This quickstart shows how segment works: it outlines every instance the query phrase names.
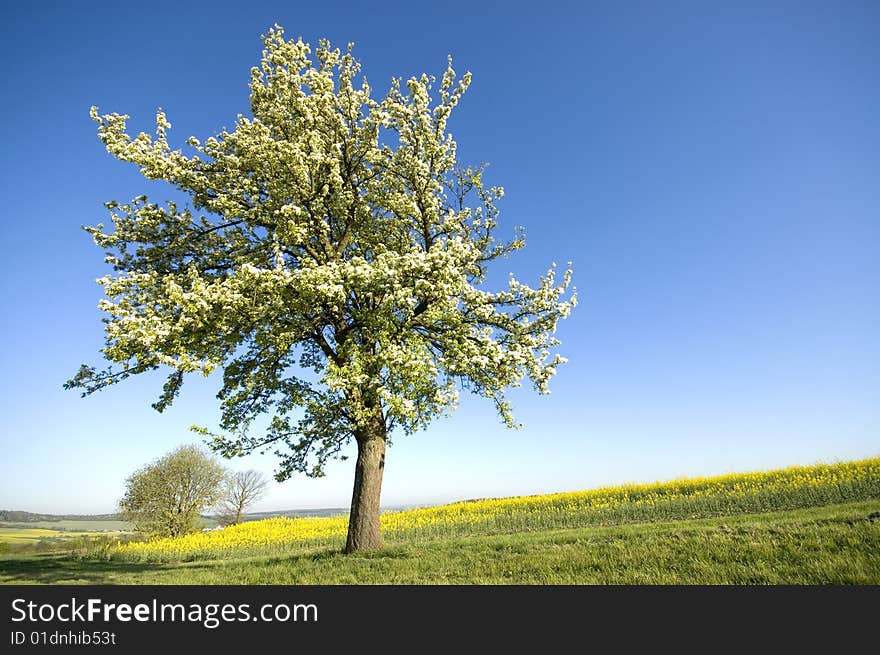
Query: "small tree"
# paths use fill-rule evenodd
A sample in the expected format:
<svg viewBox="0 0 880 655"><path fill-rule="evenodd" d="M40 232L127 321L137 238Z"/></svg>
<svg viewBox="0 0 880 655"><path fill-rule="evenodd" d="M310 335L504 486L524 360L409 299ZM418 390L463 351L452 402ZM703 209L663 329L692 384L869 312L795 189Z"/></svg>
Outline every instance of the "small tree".
<svg viewBox="0 0 880 655"><path fill-rule="evenodd" d="M190 198L191 206L152 203L143 195L128 203L108 202L114 229L87 228L115 271L100 280L107 296L99 306L106 312L104 357L122 366L101 371L85 364L68 384L89 394L141 373L167 367L170 374L155 408L161 412L175 400L187 375L222 369L220 432L198 428L226 458L272 448L280 458L277 481L299 472L318 477L351 439L357 446L347 552L381 547L379 512L386 446L393 432L413 433L456 406L460 388L491 400L506 425L516 426L505 391L527 379L543 394L564 357L554 353L556 325L575 305L568 269L559 279L554 266L532 287L511 277L506 290L487 290L487 267L525 246L522 236L514 231L506 241L497 234L501 188L484 184L484 169L461 164L447 122L470 84L470 73L458 78L450 63L440 80L427 76L393 81L384 97L375 99L351 51L287 40L278 26L267 34L261 63L251 71L250 117L240 115L233 127L203 141L188 139L188 152L169 146L167 116L158 111L155 134L128 135L125 115L91 112L107 150L118 159L136 164L147 179L166 181ZM262 434L254 429L263 415L270 417Z"/></svg>
<svg viewBox="0 0 880 655"><path fill-rule="evenodd" d="M240 523L244 512L250 506L265 495L268 482L261 472L254 470L233 472L226 478L223 490L223 494L218 507L218 520L224 525L234 525Z"/></svg>
<svg viewBox="0 0 880 655"><path fill-rule="evenodd" d="M216 503L220 497L226 471L215 459L195 446L182 446L134 473L126 480L126 494L119 503L120 511L124 519L134 524L136 530L152 536L176 536L194 531L197 527L197 520L202 510Z"/></svg>

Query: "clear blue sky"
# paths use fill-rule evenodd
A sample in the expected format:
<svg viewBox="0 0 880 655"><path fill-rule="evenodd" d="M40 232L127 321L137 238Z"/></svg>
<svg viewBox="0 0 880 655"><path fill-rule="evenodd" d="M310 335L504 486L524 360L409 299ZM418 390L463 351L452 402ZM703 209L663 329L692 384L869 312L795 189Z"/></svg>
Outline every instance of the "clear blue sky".
<svg viewBox="0 0 880 655"><path fill-rule="evenodd" d="M127 473L178 445L194 441L186 426L216 422L216 378L190 384L172 409L161 415L149 408L161 389L162 376L144 377L85 399L61 387L81 363L97 363L102 339L96 278L106 273L101 253L79 226L107 221L102 202L147 193L160 202L169 192L106 154L87 113L90 105L132 115L131 129L149 129L160 105L172 121L171 142L211 135L247 111L247 78L261 51L260 35L276 22L312 43L324 35L340 46L352 40L373 88L381 92L390 77L442 71L450 52L459 71L472 70L474 83L450 125L466 161L490 161L489 180L506 188L502 219L527 228L528 249L505 263L522 279L534 280L551 261L573 261L581 303L559 332L570 361L553 382L551 396L512 395L524 430L505 431L488 404L466 397L458 413L416 436L397 439L388 455L383 502L391 505L540 492L880 455L880 4L868 2L399 3L249 2L150 3L139 9L77 3L26 2L3 6L0 58L4 64L2 130L2 382L3 412L0 507L49 512L113 512ZM348 505L352 478L352 460L330 467L327 478L274 484L259 509ZM272 473L271 457L252 457L231 464Z"/></svg>

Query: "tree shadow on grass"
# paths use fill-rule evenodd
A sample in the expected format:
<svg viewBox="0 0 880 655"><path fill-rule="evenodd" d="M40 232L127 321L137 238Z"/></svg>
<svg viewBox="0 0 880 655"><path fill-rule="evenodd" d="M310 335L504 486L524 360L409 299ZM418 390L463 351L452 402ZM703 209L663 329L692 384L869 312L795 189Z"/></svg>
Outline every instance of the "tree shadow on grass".
<svg viewBox="0 0 880 655"><path fill-rule="evenodd" d="M117 562L94 560L85 560L65 554L54 553L25 556L0 556L0 584L110 584L114 574L134 574L146 572L155 572L161 565L139 563Z"/></svg>
<svg viewBox="0 0 880 655"><path fill-rule="evenodd" d="M325 567L334 560L378 560L411 558L412 554L397 546L389 546L382 550L346 556L340 548L325 548L308 551L240 559L218 559L168 563L111 561L78 558L67 553L46 553L23 555L0 555L0 585L77 584L110 585L141 584L181 584L180 580L191 580L187 573L212 572L207 583L199 573L195 577L199 582L183 582L182 584L269 584L273 582L241 583L231 581L239 577L241 568L246 568L253 579L260 579L260 571L271 570L279 566L290 567L294 572L315 565ZM228 565L238 570L229 571L231 580L224 580L224 568Z"/></svg>
<svg viewBox="0 0 880 655"><path fill-rule="evenodd" d="M253 571L283 564L294 565L298 562L316 562L342 556L341 549L332 548L302 553L269 556L251 560L219 559L167 563L151 562L133 562L84 559L65 553L46 553L22 555L0 555L0 585L79 584L110 585L141 584L181 584L178 579L188 571L214 570L222 578L222 570L225 564L245 566ZM221 581L217 583L235 584Z"/></svg>

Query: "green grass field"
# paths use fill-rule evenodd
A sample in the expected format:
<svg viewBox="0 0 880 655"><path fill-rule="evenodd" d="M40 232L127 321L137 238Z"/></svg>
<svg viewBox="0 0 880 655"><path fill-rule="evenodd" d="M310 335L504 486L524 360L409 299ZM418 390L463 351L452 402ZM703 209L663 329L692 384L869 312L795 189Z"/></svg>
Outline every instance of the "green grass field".
<svg viewBox="0 0 880 655"><path fill-rule="evenodd" d="M342 555L347 517L275 518L250 522L220 531L142 542L71 541L70 553L11 552L0 556L0 583L10 584L604 584L880 584L880 459L639 485L630 485L552 495L484 500L382 514L386 549L366 555Z"/></svg>
<svg viewBox="0 0 880 655"><path fill-rule="evenodd" d="M880 500L797 510L703 519L481 536L391 545L379 553L351 556L326 548L292 555L171 563L126 562L75 558L56 554L14 555L0 556L0 584L453 584L880 584Z"/></svg>

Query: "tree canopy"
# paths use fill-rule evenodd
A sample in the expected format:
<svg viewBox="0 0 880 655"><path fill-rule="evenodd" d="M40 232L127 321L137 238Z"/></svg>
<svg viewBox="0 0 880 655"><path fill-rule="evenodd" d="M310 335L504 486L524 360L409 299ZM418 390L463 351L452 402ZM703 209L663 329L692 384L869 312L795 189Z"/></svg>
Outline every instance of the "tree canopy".
<svg viewBox="0 0 880 655"><path fill-rule="evenodd" d="M511 230L508 240L498 238L500 187L484 183L484 167L460 163L447 121L472 81L469 72L459 78L450 61L439 81L429 75L392 80L387 94L376 100L349 46L344 52L323 39L314 50L301 40L286 40L278 25L266 34L261 64L250 72L250 116L239 115L233 128L201 141L190 136L186 148L171 149L167 115L157 112L155 134L128 135L125 114L91 112L107 150L118 159L136 164L147 179L165 180L189 197L189 205L151 202L146 196L108 204L113 228L87 227L114 270L100 280L107 297L99 305L106 314L104 358L119 366L102 370L84 365L68 385L90 393L146 371L164 367L170 374L154 407L161 411L173 403L188 373L223 372L220 429L198 428L225 457L271 448L279 456L278 481L298 472L317 477L352 437L361 445L378 437L383 443L394 430L411 434L456 405L460 388L491 399L505 424L516 425L505 391L527 379L543 394L563 357L554 353L556 324L576 304L568 269L560 277L553 266L532 287L511 276L506 290L485 290L487 265L524 247L523 234ZM255 430L256 419L268 415L267 428Z"/></svg>
<svg viewBox="0 0 880 655"><path fill-rule="evenodd" d="M184 446L178 448L132 474L126 481L126 494L119 503L120 511L124 519L134 524L137 531L153 536L176 536L197 530L200 513L220 499L226 471L216 460L195 446Z"/></svg>

